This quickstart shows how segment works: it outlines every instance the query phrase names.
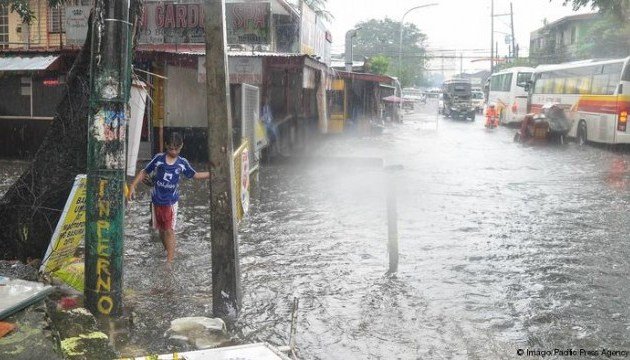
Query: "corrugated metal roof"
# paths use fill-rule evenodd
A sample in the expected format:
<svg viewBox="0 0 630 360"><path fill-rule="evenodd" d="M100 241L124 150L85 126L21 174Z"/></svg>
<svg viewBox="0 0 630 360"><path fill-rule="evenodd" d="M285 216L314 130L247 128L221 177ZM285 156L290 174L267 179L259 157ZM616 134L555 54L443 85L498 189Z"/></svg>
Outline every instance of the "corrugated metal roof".
<svg viewBox="0 0 630 360"><path fill-rule="evenodd" d="M59 55L48 55L46 56L32 56L26 57L20 56L0 57L0 71L32 71L45 70L55 62L59 57Z"/></svg>

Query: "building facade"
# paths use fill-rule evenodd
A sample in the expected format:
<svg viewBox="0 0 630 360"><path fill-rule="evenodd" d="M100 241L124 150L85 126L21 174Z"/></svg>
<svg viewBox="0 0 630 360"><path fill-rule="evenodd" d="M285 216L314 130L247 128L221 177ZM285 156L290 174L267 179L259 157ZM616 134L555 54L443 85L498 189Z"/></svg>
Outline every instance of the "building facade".
<svg viewBox="0 0 630 360"><path fill-rule="evenodd" d="M558 20L548 24L530 33L530 58L533 63L542 64L551 64L577 60L581 60L579 54L579 47L584 41L584 36L591 25L599 18L600 14L594 13L592 14L583 14L564 17Z"/></svg>
<svg viewBox="0 0 630 360"><path fill-rule="evenodd" d="M268 101L286 147L295 148L312 128L327 132L326 84L331 84L329 72L331 36L317 15L301 1L297 7L284 0L259 1L255 0L228 0L226 4L226 28L228 44L228 64L233 96L240 83L260 88L260 103ZM54 9L47 9L45 0L29 0L37 19L29 26L20 23L18 16L4 7L0 14L0 99L18 99L9 101L0 100L0 134L7 134L7 139L0 139L5 149L0 149L1 156L29 157L34 154L55 114L55 105L63 94L65 76L85 39L89 13L94 0L78 0ZM187 145L183 154L193 159L204 159L207 133L206 117L204 7L202 1L161 1L147 0L141 21L134 63L137 76L149 85L151 102L146 108L143 127L143 140L151 143L153 152L160 150L165 136L171 131L184 131ZM15 139L14 133L37 134Z"/></svg>

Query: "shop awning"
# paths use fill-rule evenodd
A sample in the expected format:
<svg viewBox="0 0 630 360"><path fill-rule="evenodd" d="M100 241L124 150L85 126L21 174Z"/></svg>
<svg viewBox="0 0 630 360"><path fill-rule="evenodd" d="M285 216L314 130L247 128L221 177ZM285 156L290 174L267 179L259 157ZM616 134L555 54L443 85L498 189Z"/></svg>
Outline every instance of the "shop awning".
<svg viewBox="0 0 630 360"><path fill-rule="evenodd" d="M59 55L43 55L39 56L12 56L0 57L0 71L40 71L49 69L59 57Z"/></svg>

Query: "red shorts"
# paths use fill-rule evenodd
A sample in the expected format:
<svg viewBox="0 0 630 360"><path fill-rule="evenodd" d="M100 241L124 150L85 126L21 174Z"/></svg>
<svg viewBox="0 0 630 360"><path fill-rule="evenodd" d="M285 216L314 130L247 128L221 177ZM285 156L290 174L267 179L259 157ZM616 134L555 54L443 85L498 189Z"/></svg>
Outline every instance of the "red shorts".
<svg viewBox="0 0 630 360"><path fill-rule="evenodd" d="M170 205L158 205L152 204L152 224L154 229L161 230L175 230L177 214L178 206L177 202L176 204Z"/></svg>

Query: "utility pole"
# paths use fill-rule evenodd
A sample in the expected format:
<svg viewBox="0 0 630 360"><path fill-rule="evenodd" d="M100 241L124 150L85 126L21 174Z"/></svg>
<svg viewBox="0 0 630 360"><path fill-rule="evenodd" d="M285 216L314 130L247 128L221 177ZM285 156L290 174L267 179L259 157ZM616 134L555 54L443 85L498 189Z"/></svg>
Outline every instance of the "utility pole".
<svg viewBox="0 0 630 360"><path fill-rule="evenodd" d="M463 53L460 53L460 77L464 78L463 77Z"/></svg>
<svg viewBox="0 0 630 360"><path fill-rule="evenodd" d="M491 37L490 64L490 73L492 74L494 71L494 0L491 0L491 16L490 14L491 22Z"/></svg>
<svg viewBox="0 0 630 360"><path fill-rule="evenodd" d="M234 172L233 165L232 123L230 106L229 77L226 47L225 4L224 0L205 0L205 18L207 89L208 137L209 164L212 172L210 183L211 246L213 301L213 312L215 317L237 317L241 302L239 255L235 222L234 190L232 181Z"/></svg>
<svg viewBox="0 0 630 360"><path fill-rule="evenodd" d="M510 20L511 30L512 50L512 54L513 60L516 56L515 38L514 31L513 12L513 6L511 2L510 4Z"/></svg>
<svg viewBox="0 0 630 360"><path fill-rule="evenodd" d="M97 0L92 22L91 74L88 131L87 189L86 196L85 299L87 308L95 315L107 317L121 315L122 309L124 203L123 189L125 178L126 156L127 113L126 109L129 97L131 69L130 65L131 25L129 21L129 0Z"/></svg>

